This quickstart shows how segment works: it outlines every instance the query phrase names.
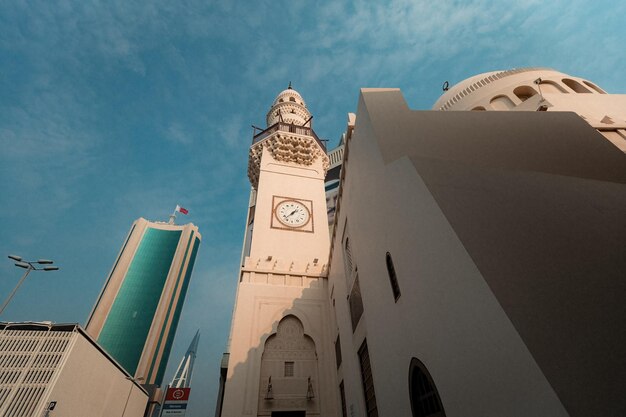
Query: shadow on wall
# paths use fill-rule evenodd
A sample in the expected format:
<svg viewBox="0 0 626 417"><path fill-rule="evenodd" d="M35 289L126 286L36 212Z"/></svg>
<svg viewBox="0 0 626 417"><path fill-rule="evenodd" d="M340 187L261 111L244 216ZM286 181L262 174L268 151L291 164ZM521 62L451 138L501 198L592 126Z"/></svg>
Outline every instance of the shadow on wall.
<svg viewBox="0 0 626 417"><path fill-rule="evenodd" d="M289 417L322 415L322 402L325 410L335 401L332 397L326 398L320 390L320 375L324 375L320 358L324 358L323 350L324 335L317 329L309 312L311 299L319 299L320 288L303 288L301 296L295 299L290 307L276 307L270 331L260 336L255 347L249 350L244 361L236 364L229 363L229 368L234 367L227 377L221 415L225 417L233 412L234 397L238 395L238 414L256 415ZM246 387L245 392L239 393L229 392L240 387ZM333 377L327 374L323 379ZM220 415L220 409L215 416ZM333 359L329 357L325 361Z"/></svg>

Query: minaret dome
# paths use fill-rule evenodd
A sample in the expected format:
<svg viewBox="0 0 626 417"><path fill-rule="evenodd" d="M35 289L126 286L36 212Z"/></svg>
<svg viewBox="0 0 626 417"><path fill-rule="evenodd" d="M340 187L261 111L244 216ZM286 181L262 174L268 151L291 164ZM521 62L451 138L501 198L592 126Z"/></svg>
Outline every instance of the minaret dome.
<svg viewBox="0 0 626 417"><path fill-rule="evenodd" d="M302 125L309 121L308 127L310 124L311 113L306 109L306 104L301 95L289 85L289 87L278 94L271 107L266 117L267 127L269 127L280 121L291 124Z"/></svg>

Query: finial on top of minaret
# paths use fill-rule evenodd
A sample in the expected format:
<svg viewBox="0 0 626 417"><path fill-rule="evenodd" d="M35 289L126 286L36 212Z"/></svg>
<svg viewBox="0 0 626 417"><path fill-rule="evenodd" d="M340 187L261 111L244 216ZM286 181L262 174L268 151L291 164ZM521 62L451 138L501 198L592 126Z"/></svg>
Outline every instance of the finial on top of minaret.
<svg viewBox="0 0 626 417"><path fill-rule="evenodd" d="M307 109L304 101L301 95L294 89L291 81L289 81L288 87L277 95L266 117L267 127L273 126L276 122L281 122L289 124L294 124L300 126L304 126L306 121L310 118L311 114Z"/></svg>

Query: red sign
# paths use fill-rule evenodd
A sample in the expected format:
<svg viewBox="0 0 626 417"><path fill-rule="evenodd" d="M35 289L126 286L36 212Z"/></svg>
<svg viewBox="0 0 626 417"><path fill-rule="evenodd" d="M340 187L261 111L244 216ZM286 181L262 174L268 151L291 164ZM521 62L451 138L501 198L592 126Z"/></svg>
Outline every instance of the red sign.
<svg viewBox="0 0 626 417"><path fill-rule="evenodd" d="M190 388L173 388L169 387L167 391L165 401L188 401L190 392Z"/></svg>

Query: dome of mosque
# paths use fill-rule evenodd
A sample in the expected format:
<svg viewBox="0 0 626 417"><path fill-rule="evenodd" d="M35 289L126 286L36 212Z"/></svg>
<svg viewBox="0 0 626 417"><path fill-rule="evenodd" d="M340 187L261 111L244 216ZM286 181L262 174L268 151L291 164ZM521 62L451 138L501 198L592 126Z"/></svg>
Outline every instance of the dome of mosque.
<svg viewBox="0 0 626 417"><path fill-rule="evenodd" d="M574 77L549 68L521 68L502 71L495 71L476 75L458 83L444 92L434 105L432 110L510 110L514 109L523 110L536 110L535 102L529 98L541 98L546 94L557 95L569 94L572 98L577 94L606 94L603 90L591 82L578 77Z"/></svg>

